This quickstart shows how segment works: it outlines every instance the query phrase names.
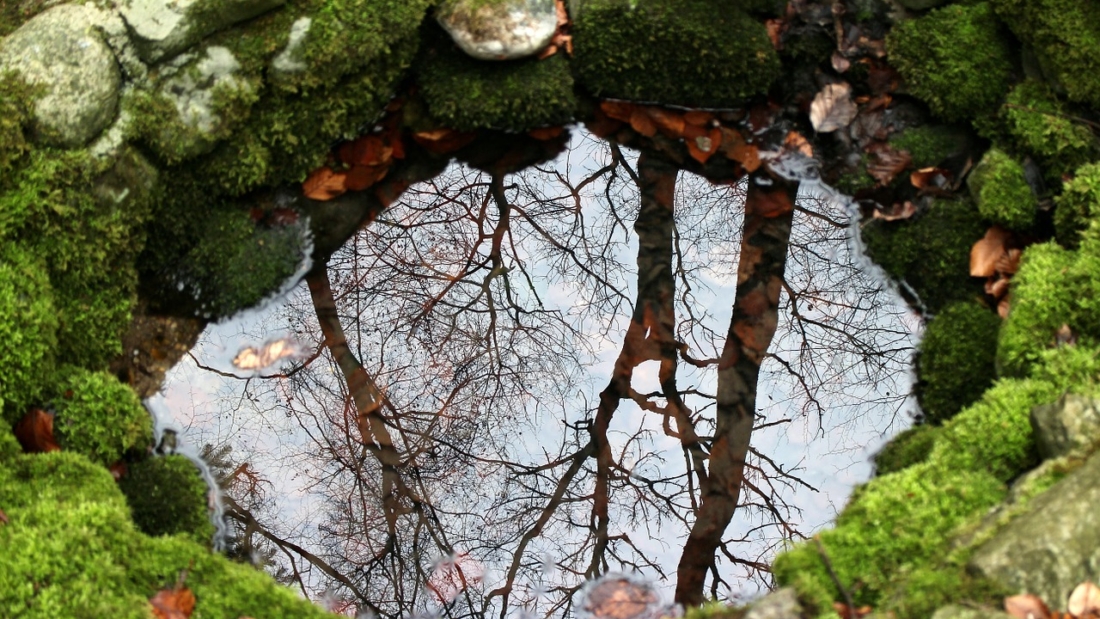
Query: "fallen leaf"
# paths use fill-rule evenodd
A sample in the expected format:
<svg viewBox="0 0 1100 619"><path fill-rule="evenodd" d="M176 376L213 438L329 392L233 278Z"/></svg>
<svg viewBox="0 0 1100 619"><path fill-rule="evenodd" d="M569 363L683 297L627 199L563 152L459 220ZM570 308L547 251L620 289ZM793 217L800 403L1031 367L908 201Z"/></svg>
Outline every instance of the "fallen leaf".
<svg viewBox="0 0 1100 619"><path fill-rule="evenodd" d="M25 453L38 453L60 451L60 448L55 439L53 430L54 424L54 416L39 408L33 408L23 416L14 428L14 433Z"/></svg>
<svg viewBox="0 0 1100 619"><path fill-rule="evenodd" d="M851 64L850 60L845 57L841 52L834 50L831 57L831 66L839 73L844 73L850 68Z"/></svg>
<svg viewBox="0 0 1100 619"><path fill-rule="evenodd" d="M866 167L866 172L876 179L879 186L887 186L901 172L911 164L911 157L907 151L900 151L884 143L873 144L869 149L873 157Z"/></svg>
<svg viewBox="0 0 1100 619"><path fill-rule="evenodd" d="M450 154L467 145L475 139L477 134L473 132L458 132L451 129L444 128L414 133L412 139L433 154Z"/></svg>
<svg viewBox="0 0 1100 619"><path fill-rule="evenodd" d="M768 19L765 23L766 30L773 47L777 51L782 50L782 42L781 38L783 33L787 30L788 26L787 20L782 18Z"/></svg>
<svg viewBox="0 0 1100 619"><path fill-rule="evenodd" d="M908 200L900 203L896 202L888 208L875 209L872 214L872 219L880 219L886 221L894 221L908 219L916 213L917 209L916 205L912 202Z"/></svg>
<svg viewBox="0 0 1100 619"><path fill-rule="evenodd" d="M1017 619L1050 619L1050 611L1040 598L1031 594L1024 594L1011 596L1004 598L1004 606L1006 612Z"/></svg>
<svg viewBox="0 0 1100 619"><path fill-rule="evenodd" d="M346 172L345 188L350 191L360 191L373 185L384 178L387 174L389 170L389 166L385 164L378 165L355 165Z"/></svg>
<svg viewBox="0 0 1100 619"><path fill-rule="evenodd" d="M898 89L900 82L899 75L895 69L887 64L878 62L868 62L868 69L867 82L869 86L874 94L892 93Z"/></svg>
<svg viewBox="0 0 1100 619"><path fill-rule="evenodd" d="M635 108L629 120L631 127L640 134L646 137L653 137L657 131L656 125L644 108Z"/></svg>
<svg viewBox="0 0 1100 619"><path fill-rule="evenodd" d="M838 602L833 602L834 610L844 619L858 619L872 613L872 607L868 606L856 607L851 607L846 604Z"/></svg>
<svg viewBox="0 0 1100 619"><path fill-rule="evenodd" d="M813 151L812 146L806 138L796 131L790 131L785 138L783 148L788 151L798 152L806 157L813 158Z"/></svg>
<svg viewBox="0 0 1100 619"><path fill-rule="evenodd" d="M183 586L177 588L160 590L150 600L154 615L159 619L189 619L194 609L196 600L192 592Z"/></svg>
<svg viewBox="0 0 1100 619"><path fill-rule="evenodd" d="M6 525L10 522L7 516L3 511L4 510L0 509L0 524L2 524Z"/></svg>
<svg viewBox="0 0 1100 619"><path fill-rule="evenodd" d="M347 174L343 172L335 172L326 165L313 171L302 185L302 190L305 197L315 200L324 201L330 200L346 192L346 180Z"/></svg>
<svg viewBox="0 0 1100 619"><path fill-rule="evenodd" d="M386 163L393 158L393 148L387 145L381 135L371 134L346 143L338 148L337 155L342 162L349 165L376 165Z"/></svg>
<svg viewBox="0 0 1100 619"><path fill-rule="evenodd" d="M600 104L600 109L610 117L622 121L629 122L637 105L629 102L616 100L603 100Z"/></svg>
<svg viewBox="0 0 1100 619"><path fill-rule="evenodd" d="M702 127L708 125L714 120L715 116L713 112L700 110L693 110L686 112L683 116L684 120L687 124Z"/></svg>
<svg viewBox="0 0 1100 619"><path fill-rule="evenodd" d="M692 127L692 130L685 132L685 140L690 156L701 164L705 164L712 155L717 152L721 144L722 136L722 132L718 127L705 131L696 127Z"/></svg>
<svg viewBox="0 0 1100 619"><path fill-rule="evenodd" d="M1008 292L1011 281L1009 278L1001 277L990 277L987 281L984 287L984 292L997 300L1002 299Z"/></svg>
<svg viewBox="0 0 1100 619"><path fill-rule="evenodd" d="M1010 309L1010 299L1007 295L998 303L997 310L998 316L1005 320L1008 317Z"/></svg>
<svg viewBox="0 0 1100 619"><path fill-rule="evenodd" d="M758 147L747 143L744 138L738 131L725 127L719 127L722 138L720 148L727 159L738 162L748 172L752 172L759 168L761 164Z"/></svg>
<svg viewBox="0 0 1100 619"><path fill-rule="evenodd" d="M537 140L544 141L550 140L559 136L563 131L563 127L559 126L552 127L547 127L532 129L528 131L528 135Z"/></svg>
<svg viewBox="0 0 1100 619"><path fill-rule="evenodd" d="M974 277L989 277L995 274L997 262L1007 253L1006 244L1011 236L1008 231L998 226L991 226L983 237L972 246L970 257L970 275Z"/></svg>
<svg viewBox="0 0 1100 619"><path fill-rule="evenodd" d="M1007 251L1005 255L998 260L995 266L997 272L1006 275L1014 275L1018 270L1020 261L1022 254L1022 250L1015 248Z"/></svg>
<svg viewBox="0 0 1100 619"><path fill-rule="evenodd" d="M117 461L109 466L108 468L115 481L118 481L127 474L127 467L124 461Z"/></svg>
<svg viewBox="0 0 1100 619"><path fill-rule="evenodd" d="M676 139L683 137L685 133L685 121L682 114L661 108L655 107L649 107L646 111L660 132L668 137Z"/></svg>
<svg viewBox="0 0 1100 619"><path fill-rule="evenodd" d="M1067 611L1071 614L1080 617L1090 614L1100 614L1100 587L1090 581L1086 581L1078 585L1070 595L1067 605ZM1070 331L1068 325L1063 325L1063 327L1068 333Z"/></svg>
<svg viewBox="0 0 1100 619"><path fill-rule="evenodd" d="M950 179L951 173L947 170L934 167L928 167L912 172L910 176L910 183L924 194L928 194L940 196L949 194L951 184Z"/></svg>
<svg viewBox="0 0 1100 619"><path fill-rule="evenodd" d="M843 82L827 85L817 94L811 104L810 113L811 122L815 130L820 133L828 133L847 126L857 115L858 109L851 99L851 88L849 84Z"/></svg>

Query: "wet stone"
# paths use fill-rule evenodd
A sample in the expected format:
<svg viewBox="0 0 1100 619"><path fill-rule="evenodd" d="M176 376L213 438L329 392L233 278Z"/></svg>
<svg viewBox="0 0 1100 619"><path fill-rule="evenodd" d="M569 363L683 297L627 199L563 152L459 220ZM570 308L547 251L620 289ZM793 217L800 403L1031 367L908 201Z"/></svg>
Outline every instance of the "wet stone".
<svg viewBox="0 0 1100 619"><path fill-rule="evenodd" d="M122 16L131 30L138 53L144 61L151 63L174 56L190 47L206 36L236 23L259 15L284 4L286 0L126 0L121 7Z"/></svg>
<svg viewBox="0 0 1100 619"><path fill-rule="evenodd" d="M438 11L438 22L444 27L458 46L470 56L483 60L504 60L521 58L533 55L545 48L550 42L557 28L557 16L554 0L449 0Z"/></svg>

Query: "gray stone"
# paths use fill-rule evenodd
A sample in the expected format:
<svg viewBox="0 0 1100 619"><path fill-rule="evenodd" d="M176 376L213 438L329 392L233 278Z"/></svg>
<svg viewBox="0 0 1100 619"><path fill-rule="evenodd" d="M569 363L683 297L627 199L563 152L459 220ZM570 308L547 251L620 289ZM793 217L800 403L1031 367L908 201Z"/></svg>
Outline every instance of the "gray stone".
<svg viewBox="0 0 1100 619"><path fill-rule="evenodd" d="M910 10L925 10L945 4L948 0L897 0L899 4Z"/></svg>
<svg viewBox="0 0 1100 619"><path fill-rule="evenodd" d="M1031 593L1058 604L1065 600L1076 585L1085 580L1096 580L1100 575L1100 510L1095 509L1100 503L1100 453L1093 456L1082 466L1028 503L1026 511L1001 528L992 539L981 545L973 554L968 567L972 572L998 582L1012 590Z"/></svg>
<svg viewBox="0 0 1100 619"><path fill-rule="evenodd" d="M932 616L932 619L1010 619L1011 615L998 609L990 608L975 608L954 604L939 608Z"/></svg>
<svg viewBox="0 0 1100 619"><path fill-rule="evenodd" d="M1032 409L1030 417L1040 455L1044 458L1055 458L1090 449L1100 440L1100 409L1097 400L1074 394L1066 394L1055 403L1038 406Z"/></svg>
<svg viewBox="0 0 1100 619"><path fill-rule="evenodd" d="M745 619L801 619L802 611L795 589L791 587L785 587L774 591L763 597L754 603L747 612Z"/></svg>
<svg viewBox="0 0 1100 619"><path fill-rule="evenodd" d="M17 71L28 83L44 86L44 94L36 101L34 111L34 128L35 140L45 144L73 148L82 146L95 137L115 119L118 106L118 92L121 80L116 59L96 28L107 16L93 7L62 4L37 15L0 42L0 68Z"/></svg>
<svg viewBox="0 0 1100 619"><path fill-rule="evenodd" d="M459 47L472 57L484 60L503 60L520 58L536 54L549 44L557 28L557 14L554 0L448 0L437 10L438 20Z"/></svg>
<svg viewBox="0 0 1100 619"><path fill-rule="evenodd" d="M138 53L145 62L151 63L174 56L192 46L206 36L236 23L259 15L284 4L286 0L124 0L121 7L121 14L131 31Z"/></svg>

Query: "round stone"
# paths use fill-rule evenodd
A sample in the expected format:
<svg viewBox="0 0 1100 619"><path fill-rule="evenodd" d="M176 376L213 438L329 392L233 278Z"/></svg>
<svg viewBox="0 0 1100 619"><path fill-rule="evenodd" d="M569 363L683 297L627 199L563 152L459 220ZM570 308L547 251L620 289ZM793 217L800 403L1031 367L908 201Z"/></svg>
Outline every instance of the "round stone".
<svg viewBox="0 0 1100 619"><path fill-rule="evenodd" d="M461 49L474 58L485 60L504 60L520 58L536 54L549 44L557 29L557 14L554 0L450 0L442 5L437 13L439 22Z"/></svg>

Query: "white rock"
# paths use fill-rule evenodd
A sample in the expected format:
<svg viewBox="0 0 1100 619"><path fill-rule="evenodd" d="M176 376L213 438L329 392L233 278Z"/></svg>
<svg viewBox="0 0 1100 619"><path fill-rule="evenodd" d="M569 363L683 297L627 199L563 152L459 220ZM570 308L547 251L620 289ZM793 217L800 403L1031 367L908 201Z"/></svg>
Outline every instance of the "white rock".
<svg viewBox="0 0 1100 619"><path fill-rule="evenodd" d="M35 140L45 144L73 148L82 146L101 133L115 119L121 80L116 59L97 28L107 17L92 6L60 5L37 15L0 42L0 70L15 70L28 83L43 86L45 91L34 106Z"/></svg>
<svg viewBox="0 0 1100 619"><path fill-rule="evenodd" d="M520 58L536 54L549 44L557 28L557 16L554 0L448 0L438 10L438 20L459 47L472 57L484 60L503 60Z"/></svg>
<svg viewBox="0 0 1100 619"><path fill-rule="evenodd" d="M175 55L185 50L206 36L240 21L254 17L284 4L285 0L123 0L120 13L132 32L139 55L147 62L155 62Z"/></svg>

